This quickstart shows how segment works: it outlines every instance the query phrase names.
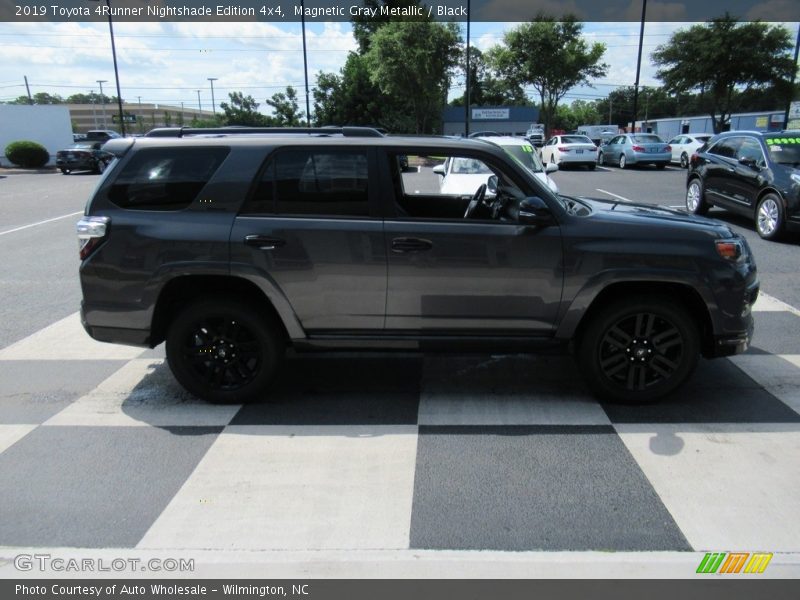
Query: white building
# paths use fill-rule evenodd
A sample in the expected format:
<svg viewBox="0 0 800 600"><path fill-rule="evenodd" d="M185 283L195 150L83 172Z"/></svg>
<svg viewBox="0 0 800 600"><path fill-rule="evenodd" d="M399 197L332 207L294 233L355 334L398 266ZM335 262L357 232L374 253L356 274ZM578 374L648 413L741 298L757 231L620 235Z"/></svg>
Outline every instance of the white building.
<svg viewBox="0 0 800 600"><path fill-rule="evenodd" d="M66 106L54 105L14 105L0 104L0 165L8 167L10 163L5 156L5 148L11 142L24 140L36 142L44 146L49 152L51 159L49 164L54 164L56 151L63 149L73 143L72 130L69 110Z"/></svg>

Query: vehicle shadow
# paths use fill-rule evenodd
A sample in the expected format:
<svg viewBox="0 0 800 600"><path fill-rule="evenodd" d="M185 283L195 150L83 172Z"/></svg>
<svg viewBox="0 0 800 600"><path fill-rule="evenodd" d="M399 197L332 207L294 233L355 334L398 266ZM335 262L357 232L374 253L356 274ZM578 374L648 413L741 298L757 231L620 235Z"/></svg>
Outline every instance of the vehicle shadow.
<svg viewBox="0 0 800 600"><path fill-rule="evenodd" d="M755 234L755 226L753 219L722 209L714 208L707 213L707 216L744 229L751 231ZM797 245L800 241L800 233L790 232L785 232L781 238L770 243L789 245Z"/></svg>
<svg viewBox="0 0 800 600"><path fill-rule="evenodd" d="M648 431L661 424L732 424L753 427L800 423L800 415L760 385L729 360L701 360L692 379L678 391L654 404L630 405L599 402L588 392L570 356L492 355L374 355L360 354L322 354L293 356L285 360L268 397L244 406L213 405L196 399L180 387L162 359L138 359L148 365L146 373L121 400L118 409L130 419L156 427L165 427L181 434L191 434L192 426L264 425L285 426L489 425L637 425ZM762 353L773 360L781 358Z"/></svg>

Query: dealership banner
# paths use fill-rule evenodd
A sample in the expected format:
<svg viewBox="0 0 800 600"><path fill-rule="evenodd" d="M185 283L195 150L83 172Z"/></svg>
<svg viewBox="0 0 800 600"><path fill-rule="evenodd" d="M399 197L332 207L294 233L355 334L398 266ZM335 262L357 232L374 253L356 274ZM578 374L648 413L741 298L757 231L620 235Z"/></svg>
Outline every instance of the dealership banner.
<svg viewBox="0 0 800 600"><path fill-rule="evenodd" d="M308 22L414 20L497 22L526 22L540 14L557 18L572 15L581 21L600 22L641 21L643 0L431 0L420 2L411 0L0 0L0 20L10 22L59 22L106 21L109 17L117 21L169 22L206 21L245 21L288 22L304 20ZM651 1L646 8L646 20L653 22L690 22L705 21L728 13L743 21L762 20L776 22L800 22L800 2L777 0L709 0L702 2L691 0L670 0L666 2Z"/></svg>

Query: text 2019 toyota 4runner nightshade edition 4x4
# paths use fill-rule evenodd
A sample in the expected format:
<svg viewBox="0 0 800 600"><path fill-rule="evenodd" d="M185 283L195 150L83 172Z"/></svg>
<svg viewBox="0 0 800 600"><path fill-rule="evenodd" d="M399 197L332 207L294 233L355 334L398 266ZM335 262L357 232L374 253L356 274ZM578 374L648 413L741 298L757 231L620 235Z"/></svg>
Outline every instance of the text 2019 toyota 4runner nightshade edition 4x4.
<svg viewBox="0 0 800 600"><path fill-rule="evenodd" d="M527 352L555 346L573 350L587 382L599 397L631 402L650 401L672 392L691 375L699 356L718 357L744 351L752 335L751 307L758 294L756 267L746 241L721 222L652 206L557 196L501 148L485 141L385 136L373 129L346 128L287 130L161 130L152 138L113 140L106 145L117 157L101 180L79 224L83 324L96 340L153 347L165 340L168 363L179 382L196 395L215 402L236 402L269 396L269 383L286 348L313 349ZM474 179L474 193L464 196L441 194L437 165L447 162ZM400 156L412 166L401 170Z"/></svg>

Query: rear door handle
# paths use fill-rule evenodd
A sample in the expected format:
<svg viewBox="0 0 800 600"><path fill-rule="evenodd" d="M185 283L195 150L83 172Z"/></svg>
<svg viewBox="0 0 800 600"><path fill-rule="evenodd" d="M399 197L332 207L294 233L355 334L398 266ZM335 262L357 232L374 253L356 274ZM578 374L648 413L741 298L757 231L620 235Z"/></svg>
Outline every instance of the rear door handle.
<svg viewBox="0 0 800 600"><path fill-rule="evenodd" d="M244 243L249 246L254 246L261 250L272 250L284 246L287 242L280 238L257 235L249 235L244 238Z"/></svg>
<svg viewBox="0 0 800 600"><path fill-rule="evenodd" d="M433 243L428 240L417 238L393 238L391 247L392 251L398 253L405 253L426 251L433 248Z"/></svg>

